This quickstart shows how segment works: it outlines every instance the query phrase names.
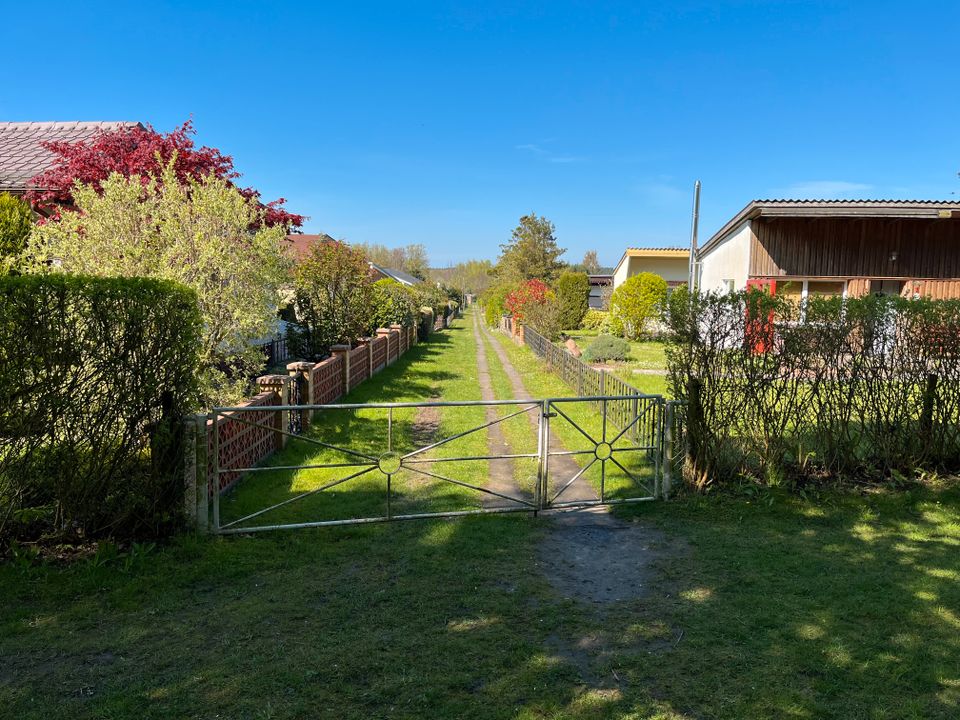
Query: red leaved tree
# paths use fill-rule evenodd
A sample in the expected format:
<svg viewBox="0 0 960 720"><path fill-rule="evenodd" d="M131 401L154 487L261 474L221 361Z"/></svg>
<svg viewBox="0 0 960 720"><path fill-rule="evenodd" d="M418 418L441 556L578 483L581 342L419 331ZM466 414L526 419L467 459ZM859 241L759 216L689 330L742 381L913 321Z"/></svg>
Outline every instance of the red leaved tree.
<svg viewBox="0 0 960 720"><path fill-rule="evenodd" d="M541 305L547 301L551 293L550 288L542 281L538 279L533 279L522 282L518 288L508 294L503 304L513 317L521 322L525 321L527 312L532 305Z"/></svg>
<svg viewBox="0 0 960 720"><path fill-rule="evenodd" d="M41 144L55 155L55 162L51 168L32 179L33 189L27 193L27 199L40 209L72 204L72 189L76 181L97 186L114 171L126 177L159 175L161 169L175 157L174 169L179 181L184 182L190 177L197 178L211 174L234 183L240 175L233 166L233 159L216 148L196 147L191 136L196 134L191 120L169 133L161 133L148 126L128 126L98 133L88 140L47 142ZM264 224L270 226L301 227L305 217L285 210L283 198L265 203L261 201L259 191L252 188L238 188L243 195L260 203L264 210Z"/></svg>

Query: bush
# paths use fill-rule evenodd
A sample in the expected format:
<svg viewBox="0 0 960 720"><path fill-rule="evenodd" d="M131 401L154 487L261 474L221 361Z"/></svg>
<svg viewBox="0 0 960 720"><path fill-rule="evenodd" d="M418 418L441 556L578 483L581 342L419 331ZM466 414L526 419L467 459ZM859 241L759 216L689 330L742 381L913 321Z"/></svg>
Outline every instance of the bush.
<svg viewBox="0 0 960 720"><path fill-rule="evenodd" d="M626 360L629 353L630 347L629 343L621 338L605 335L601 335L596 338L586 349L583 354L584 359L589 362L623 361Z"/></svg>
<svg viewBox="0 0 960 720"><path fill-rule="evenodd" d="M311 249L310 255L298 264L295 275L294 304L297 322L287 328L292 353L308 359L318 359L326 355L332 345L353 342L367 331L370 320L373 278L371 270L362 253L339 241L316 243Z"/></svg>
<svg viewBox="0 0 960 720"><path fill-rule="evenodd" d="M175 527L183 506L183 449L180 441L181 415L197 407L197 372L202 325L195 292L171 282L139 278L111 279L51 274L0 278L0 540L29 531L70 538L157 535Z"/></svg>
<svg viewBox="0 0 960 720"><path fill-rule="evenodd" d="M371 289L370 310L370 317L367 324L367 331L370 335L378 328L385 328L393 324L399 324L408 327L415 324L418 314L417 306L414 300L414 296L408 288L391 279L383 279L374 283Z"/></svg>
<svg viewBox="0 0 960 720"><path fill-rule="evenodd" d="M609 312L593 309L589 309L582 320L581 327L586 330L609 331L610 320L609 317Z"/></svg>
<svg viewBox="0 0 960 720"><path fill-rule="evenodd" d="M6 274L18 266L33 225L32 212L28 204L20 199L8 193L0 193L0 274Z"/></svg>
<svg viewBox="0 0 960 720"><path fill-rule="evenodd" d="M667 297L667 283L661 276L652 273L644 272L629 278L612 293L610 304L611 331L630 339L638 339L648 332L652 321L658 317Z"/></svg>
<svg viewBox="0 0 960 720"><path fill-rule="evenodd" d="M481 299L484 307L484 317L489 327L498 327L500 319L507 312L505 303L507 295L511 292L512 287L505 284L490 287L483 295Z"/></svg>
<svg viewBox="0 0 960 720"><path fill-rule="evenodd" d="M564 271L560 276L555 287L556 298L559 309L559 316L562 327L566 329L574 329L579 328L589 308L589 302L590 284L588 274L581 272Z"/></svg>
<svg viewBox="0 0 960 720"><path fill-rule="evenodd" d="M525 312L526 316L525 323L552 342L560 338L565 327L562 316L562 310L557 302L549 301L548 295L548 301L536 304L532 304L527 307Z"/></svg>
<svg viewBox="0 0 960 720"><path fill-rule="evenodd" d="M723 294L692 295L684 289L673 292L665 314L671 331L667 353L670 390L677 399L687 401L699 393L699 401L688 408L692 461L687 478L698 487L745 477L767 484L797 484L825 479L855 483L900 477L924 469L960 470L960 301L907 300L888 297L812 298L803 305L757 291Z"/></svg>

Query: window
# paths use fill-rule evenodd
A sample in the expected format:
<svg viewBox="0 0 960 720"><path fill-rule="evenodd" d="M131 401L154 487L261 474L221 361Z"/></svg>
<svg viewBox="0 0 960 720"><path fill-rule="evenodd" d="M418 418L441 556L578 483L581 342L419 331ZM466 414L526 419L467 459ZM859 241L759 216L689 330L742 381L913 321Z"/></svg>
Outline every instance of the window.
<svg viewBox="0 0 960 720"><path fill-rule="evenodd" d="M723 288L726 292L730 293L734 292L735 288L735 283L734 279L723 279L721 282Z"/></svg>
<svg viewBox="0 0 960 720"><path fill-rule="evenodd" d="M845 283L842 281L807 281L806 297L842 297L844 294Z"/></svg>

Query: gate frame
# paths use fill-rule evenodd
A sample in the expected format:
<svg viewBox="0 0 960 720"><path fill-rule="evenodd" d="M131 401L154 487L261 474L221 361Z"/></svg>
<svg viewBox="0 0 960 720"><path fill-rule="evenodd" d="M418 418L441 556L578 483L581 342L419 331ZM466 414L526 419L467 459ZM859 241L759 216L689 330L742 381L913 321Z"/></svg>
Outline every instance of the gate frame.
<svg viewBox="0 0 960 720"><path fill-rule="evenodd" d="M210 494L211 533L225 535L291 529L514 512L531 512L535 515L548 510L644 502L666 497L669 486L668 468L672 460L672 431L665 440L665 417L672 414L672 402L659 395L629 394L518 400L485 400L283 405L213 408L207 416L212 427L212 475L204 473L206 494ZM533 502L504 495L488 489L435 474L431 477L517 502L516 506L394 515L390 505L392 475L402 469L423 474L429 474L410 467L403 460L534 410L537 410L537 452L442 458L441 462L533 458L538 460ZM651 406L627 425L609 445L615 443L651 409L654 413L652 444L622 450L651 453L654 466L653 493L647 496L631 498L606 498L603 493L606 460L602 461L601 495L599 499L555 503L563 491L586 472L596 459L583 468L553 498L549 499L550 456L584 454L592 450L551 452L550 419L555 415L550 408L567 403L600 403L602 408L602 443L607 443L607 402L649 399ZM314 413L329 410L387 410L387 454L395 454L392 450L393 410L402 408L483 407L488 406L518 406L522 409L418 448L400 457L400 467L391 473L379 465L385 454L375 457L293 432L290 426L279 427L241 419L244 412ZM227 414L230 420L265 429L364 459L368 462L286 466L220 467L219 446L219 425ZM219 478L224 473L244 474L289 469L328 469L337 467L365 469L221 525ZM385 477L387 514L383 516L274 524L250 527L234 527L239 523L348 481L375 470L380 471ZM559 412L578 430L598 446L597 442L564 413ZM621 466L621 470L636 480L632 474Z"/></svg>

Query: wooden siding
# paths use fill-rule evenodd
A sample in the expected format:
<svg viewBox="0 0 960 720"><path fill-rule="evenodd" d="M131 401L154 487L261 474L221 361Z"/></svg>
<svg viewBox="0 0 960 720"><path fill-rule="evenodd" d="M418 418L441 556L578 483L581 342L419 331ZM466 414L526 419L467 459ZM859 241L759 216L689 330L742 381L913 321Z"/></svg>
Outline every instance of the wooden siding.
<svg viewBox="0 0 960 720"><path fill-rule="evenodd" d="M960 279L960 221L952 219L821 218L754 219L750 266L750 277L799 277ZM894 262L889 259L895 251L898 257Z"/></svg>

